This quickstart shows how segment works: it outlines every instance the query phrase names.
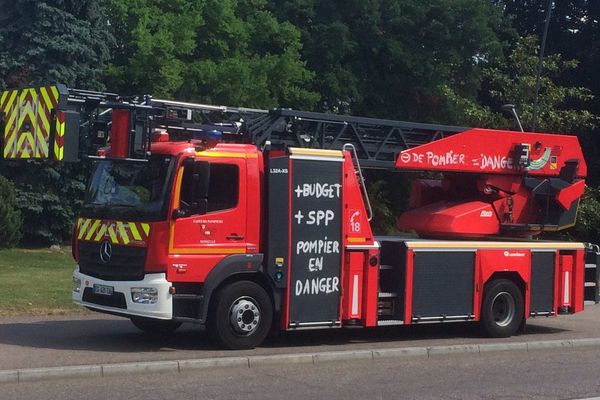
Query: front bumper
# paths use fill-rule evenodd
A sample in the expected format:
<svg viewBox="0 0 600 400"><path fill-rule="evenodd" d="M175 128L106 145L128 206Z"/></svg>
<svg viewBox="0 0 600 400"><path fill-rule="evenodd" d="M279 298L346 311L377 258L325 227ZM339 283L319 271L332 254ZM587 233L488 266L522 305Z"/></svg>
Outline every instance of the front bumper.
<svg viewBox="0 0 600 400"><path fill-rule="evenodd" d="M77 266L74 272L73 277L80 280L81 283L79 292L72 290L72 299L74 303L99 311L124 315L138 316L159 319L173 319L173 300L169 290L171 283L167 281L165 273L146 274L143 280L137 281L107 281L82 274ZM158 289L158 301L153 304L146 304L134 303L131 296L131 288L136 287L145 287ZM112 296L97 295L92 295L92 289L94 284L110 286L114 288L114 292Z"/></svg>

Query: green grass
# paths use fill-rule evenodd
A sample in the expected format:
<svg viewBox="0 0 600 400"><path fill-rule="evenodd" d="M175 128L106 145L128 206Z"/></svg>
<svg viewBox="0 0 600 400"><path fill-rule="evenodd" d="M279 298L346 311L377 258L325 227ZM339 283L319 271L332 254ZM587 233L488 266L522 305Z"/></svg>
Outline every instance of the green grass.
<svg viewBox="0 0 600 400"><path fill-rule="evenodd" d="M53 251L46 249L37 250L25 249L0 250L0 316L80 313L85 312L82 308L71 303L72 275L75 264L69 250Z"/></svg>

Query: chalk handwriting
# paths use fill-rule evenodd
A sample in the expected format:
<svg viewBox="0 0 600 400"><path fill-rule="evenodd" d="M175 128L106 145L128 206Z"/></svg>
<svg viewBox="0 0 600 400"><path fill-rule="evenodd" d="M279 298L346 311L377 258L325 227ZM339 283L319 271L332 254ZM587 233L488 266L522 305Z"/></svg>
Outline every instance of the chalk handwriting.
<svg viewBox="0 0 600 400"><path fill-rule="evenodd" d="M303 241L298 241L296 244L296 254L332 254L339 253L340 251L339 241L335 240L328 240L326 236L324 239L311 240Z"/></svg>
<svg viewBox="0 0 600 400"><path fill-rule="evenodd" d="M306 295L316 295L322 293L328 294L339 291L339 277L322 277L320 278L315 278L303 280L296 280L295 285L295 296Z"/></svg>
<svg viewBox="0 0 600 400"><path fill-rule="evenodd" d="M306 183L301 185L298 185L294 191L297 198L305 197L324 198L340 198L341 184L315 183Z"/></svg>

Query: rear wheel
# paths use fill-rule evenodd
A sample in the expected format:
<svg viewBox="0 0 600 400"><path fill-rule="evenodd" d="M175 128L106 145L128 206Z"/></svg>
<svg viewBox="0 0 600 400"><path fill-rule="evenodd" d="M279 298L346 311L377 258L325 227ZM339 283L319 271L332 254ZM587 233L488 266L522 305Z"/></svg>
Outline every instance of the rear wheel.
<svg viewBox="0 0 600 400"><path fill-rule="evenodd" d="M230 349L250 349L260 344L268 334L272 324L273 316L273 309L270 297L260 285L250 281L239 281L226 286L219 291L212 302L207 323L207 329L211 337L224 347Z"/></svg>
<svg viewBox="0 0 600 400"><path fill-rule="evenodd" d="M134 326L143 331L150 334L163 335L172 333L180 327L182 323L169 320L164 320L149 318L133 316L130 319Z"/></svg>
<svg viewBox="0 0 600 400"><path fill-rule="evenodd" d="M512 281L505 279L499 279L489 283L484 294L484 298L481 311L481 323L485 333L492 337L506 337L514 335L519 330L524 318L524 302L522 292Z"/></svg>

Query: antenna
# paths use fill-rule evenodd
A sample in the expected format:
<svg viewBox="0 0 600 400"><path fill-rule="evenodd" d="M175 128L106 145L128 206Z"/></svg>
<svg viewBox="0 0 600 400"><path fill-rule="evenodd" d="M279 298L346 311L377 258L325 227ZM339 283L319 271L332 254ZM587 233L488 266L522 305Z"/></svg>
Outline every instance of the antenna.
<svg viewBox="0 0 600 400"><path fill-rule="evenodd" d="M536 126L537 113L539 92L540 86L540 80L541 72L545 49L552 8L554 3L553 0L548 1L546 17L542 39L538 64L536 74L536 82L534 99L532 116L531 129L532 132L535 132Z"/></svg>

